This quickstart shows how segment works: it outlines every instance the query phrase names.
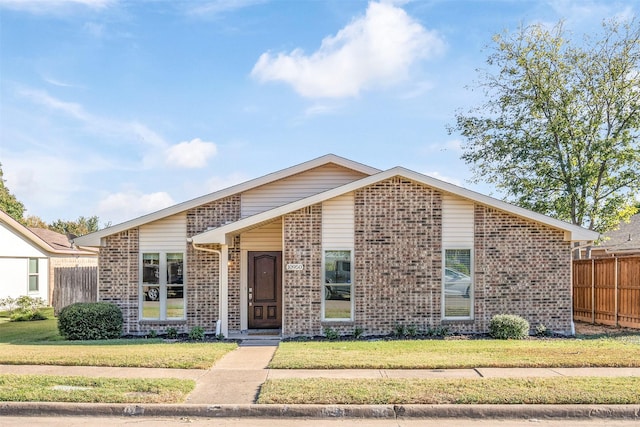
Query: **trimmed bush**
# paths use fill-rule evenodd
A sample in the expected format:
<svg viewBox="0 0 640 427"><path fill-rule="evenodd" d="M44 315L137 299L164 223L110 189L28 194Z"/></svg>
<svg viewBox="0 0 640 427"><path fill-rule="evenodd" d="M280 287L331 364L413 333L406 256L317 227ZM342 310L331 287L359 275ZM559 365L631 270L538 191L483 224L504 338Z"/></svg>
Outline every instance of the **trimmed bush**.
<svg viewBox="0 0 640 427"><path fill-rule="evenodd" d="M496 339L523 339L529 335L530 326L528 321L517 315L496 315L492 317L489 327L490 336Z"/></svg>
<svg viewBox="0 0 640 427"><path fill-rule="evenodd" d="M194 326L190 331L188 336L190 340L196 341L200 341L204 340L205 336L205 330L203 327L199 326Z"/></svg>
<svg viewBox="0 0 640 427"><path fill-rule="evenodd" d="M75 303L63 308L58 317L58 327L60 334L69 340L93 340L112 339L119 338L122 333L123 318L122 313L119 307L111 303L95 302L97 303Z"/></svg>

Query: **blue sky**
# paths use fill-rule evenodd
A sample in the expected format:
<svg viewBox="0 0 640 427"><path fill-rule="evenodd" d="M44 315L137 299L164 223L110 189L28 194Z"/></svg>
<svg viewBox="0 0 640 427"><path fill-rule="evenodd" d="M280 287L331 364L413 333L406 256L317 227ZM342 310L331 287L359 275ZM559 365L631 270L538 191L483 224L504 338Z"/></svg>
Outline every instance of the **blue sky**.
<svg viewBox="0 0 640 427"><path fill-rule="evenodd" d="M475 69L484 68L492 35L533 23L555 23L562 18L576 35L599 30L602 19L637 14L639 1L428 0L371 2L355 0L184 0L0 0L0 161L8 187L28 209L27 213L49 221L95 215L114 224L332 152L381 169L402 166L491 195L494 190L486 185L469 183L470 167L460 160L462 139L447 132L457 110L465 110L482 100L480 92L467 89L477 77Z"/></svg>

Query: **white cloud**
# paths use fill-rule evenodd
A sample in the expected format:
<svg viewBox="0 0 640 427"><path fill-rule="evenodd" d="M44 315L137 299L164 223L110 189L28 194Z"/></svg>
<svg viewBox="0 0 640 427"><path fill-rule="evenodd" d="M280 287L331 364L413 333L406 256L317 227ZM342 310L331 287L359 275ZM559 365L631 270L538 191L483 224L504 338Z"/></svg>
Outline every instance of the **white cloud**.
<svg viewBox="0 0 640 427"><path fill-rule="evenodd" d="M81 191L86 190L89 185L85 177L86 173L110 169L112 165L97 157L83 158L83 162L78 162L75 158L52 154L46 154L36 151L4 154L2 160L7 186L16 197L25 204L29 214L40 215L50 209L76 206L79 200L74 200L74 195Z"/></svg>
<svg viewBox="0 0 640 427"><path fill-rule="evenodd" d="M163 154L169 145L162 136L144 124L134 120L128 121L97 116L90 113L80 104L72 102L63 101L51 96L45 91L22 87L18 90L18 94L36 104L77 120L83 124L89 132L101 136L110 135L115 136L118 141L134 141L143 146L141 157L143 168L150 168L164 163Z"/></svg>
<svg viewBox="0 0 640 427"><path fill-rule="evenodd" d="M428 31L400 8L388 3L379 3L371 2L368 7L365 16L354 20L333 36L326 37L318 50L310 55L305 55L301 49L295 49L290 54L282 53L274 55L268 52L262 54L251 72L252 76L262 82L273 81L282 81L291 85L301 95L307 97L344 97L358 95L361 90L396 83L407 78L411 65L418 59L435 55L444 50L444 42L435 31Z"/></svg>
<svg viewBox="0 0 640 427"><path fill-rule="evenodd" d="M67 115L82 121L96 121L90 114L88 114L80 104L62 101L51 96L47 92L39 90L27 88L19 88L18 94L30 100L34 103L41 105L53 110L59 111Z"/></svg>
<svg viewBox="0 0 640 427"><path fill-rule="evenodd" d="M201 168L205 166L210 158L216 155L217 151L217 147L215 143L203 141L196 137L194 140L181 142L166 149L165 154L165 160L168 165L183 168Z"/></svg>
<svg viewBox="0 0 640 427"><path fill-rule="evenodd" d="M218 15L224 13L229 12L259 4L265 3L267 0L213 0L200 3L197 6L190 8L189 13L193 15Z"/></svg>
<svg viewBox="0 0 640 427"><path fill-rule="evenodd" d="M117 0L0 0L0 8L6 8L16 10L24 11L37 14L56 13L56 14L61 13L63 8L73 6L82 6L94 9L103 9L117 2Z"/></svg>
<svg viewBox="0 0 640 427"><path fill-rule="evenodd" d="M103 221L115 224L137 217L166 208L174 204L173 200L169 194L165 192L158 192L146 194L133 190L111 194L104 198L98 203L97 214Z"/></svg>

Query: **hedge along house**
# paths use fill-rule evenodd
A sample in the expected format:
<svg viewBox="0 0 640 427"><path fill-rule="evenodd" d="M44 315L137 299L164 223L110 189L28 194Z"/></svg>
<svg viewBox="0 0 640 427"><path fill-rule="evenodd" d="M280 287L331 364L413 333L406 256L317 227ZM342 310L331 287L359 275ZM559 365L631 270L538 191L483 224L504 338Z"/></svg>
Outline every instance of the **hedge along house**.
<svg viewBox="0 0 640 427"><path fill-rule="evenodd" d="M185 332L196 325L229 336L267 329L278 329L283 336L320 335L329 327L345 335L360 327L368 335L389 334L399 325L412 326L424 331L445 325L452 331L468 333L486 332L494 314L517 314L557 332L572 333L571 243L594 241L598 234L400 167L382 171L331 154L76 239L76 244L100 247L99 272L99 300L115 303L123 309L125 334L140 334L172 327Z"/></svg>

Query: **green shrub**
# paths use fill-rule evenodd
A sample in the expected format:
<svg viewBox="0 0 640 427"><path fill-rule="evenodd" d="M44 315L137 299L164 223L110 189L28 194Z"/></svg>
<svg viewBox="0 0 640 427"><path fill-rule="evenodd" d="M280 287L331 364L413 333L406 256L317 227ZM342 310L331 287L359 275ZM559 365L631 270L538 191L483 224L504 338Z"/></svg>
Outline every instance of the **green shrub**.
<svg viewBox="0 0 640 427"><path fill-rule="evenodd" d="M538 324L536 327L535 332L536 336L541 337L546 337L551 335L551 331L543 324Z"/></svg>
<svg viewBox="0 0 640 427"><path fill-rule="evenodd" d="M177 339L178 337L178 332L176 328L172 327L168 327L165 332L166 334L166 338L169 339Z"/></svg>
<svg viewBox="0 0 640 427"><path fill-rule="evenodd" d="M40 311L38 309L37 311L23 312L14 313L11 317L11 321L29 321L46 320L47 316Z"/></svg>
<svg viewBox="0 0 640 427"><path fill-rule="evenodd" d="M324 334L327 339L332 340L337 340L340 336L338 332L334 329L330 327L325 327L324 330Z"/></svg>
<svg viewBox="0 0 640 427"><path fill-rule="evenodd" d="M523 339L529 335L530 326L528 321L517 315L507 315L504 314L500 315L496 315L492 317L489 327L490 336L496 339Z"/></svg>
<svg viewBox="0 0 640 427"><path fill-rule="evenodd" d="M435 326L437 327L427 329L426 334L428 337L432 337L441 338L448 336L450 334L449 329L448 327L444 326Z"/></svg>
<svg viewBox="0 0 640 427"><path fill-rule="evenodd" d="M359 339L362 337L365 331L364 328L360 327L355 327L354 332L354 339L358 340Z"/></svg>
<svg viewBox="0 0 640 427"><path fill-rule="evenodd" d="M0 299L0 307L5 307L9 312L9 316L12 321L21 321L44 320L47 318L41 311L46 305L43 299L38 297L22 296L16 298L9 297Z"/></svg>
<svg viewBox="0 0 640 427"><path fill-rule="evenodd" d="M408 325L406 328L406 335L414 338L418 336L419 333L418 328L417 326L413 325Z"/></svg>
<svg viewBox="0 0 640 427"><path fill-rule="evenodd" d="M58 327L60 334L69 340L95 340L119 338L122 333L123 317L120 308L115 305L110 303L97 302L95 303L74 303L62 309L58 318Z"/></svg>
<svg viewBox="0 0 640 427"><path fill-rule="evenodd" d="M190 331L188 336L190 340L199 341L200 341L204 340L205 336L205 330L203 327L199 326L194 326Z"/></svg>
<svg viewBox="0 0 640 427"><path fill-rule="evenodd" d="M397 323L394 329L394 335L399 338L401 338L407 336L407 330L405 326Z"/></svg>

